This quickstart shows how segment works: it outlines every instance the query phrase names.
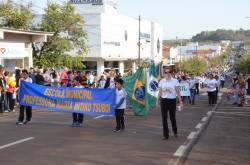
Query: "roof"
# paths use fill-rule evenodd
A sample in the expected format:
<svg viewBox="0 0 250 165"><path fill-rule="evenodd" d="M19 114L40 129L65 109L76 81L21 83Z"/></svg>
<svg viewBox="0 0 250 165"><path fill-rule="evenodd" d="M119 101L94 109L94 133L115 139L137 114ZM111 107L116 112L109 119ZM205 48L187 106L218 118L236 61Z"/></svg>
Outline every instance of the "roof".
<svg viewBox="0 0 250 165"><path fill-rule="evenodd" d="M54 33L50 32L38 31L24 30L17 29L11 28L0 28L0 32L1 31L9 33L21 34L34 35L42 35L53 36Z"/></svg>

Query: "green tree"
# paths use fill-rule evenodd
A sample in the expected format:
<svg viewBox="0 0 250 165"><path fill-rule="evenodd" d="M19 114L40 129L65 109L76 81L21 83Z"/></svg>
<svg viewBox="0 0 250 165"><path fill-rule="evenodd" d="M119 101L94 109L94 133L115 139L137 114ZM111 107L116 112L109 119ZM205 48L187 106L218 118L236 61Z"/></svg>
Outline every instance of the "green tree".
<svg viewBox="0 0 250 165"><path fill-rule="evenodd" d="M26 6L20 5L15 4L14 1L10 0L6 0L8 1L4 1L0 2L0 27L6 27L19 29L23 29L25 30L30 29L32 24L31 23L34 15L33 15L31 11L32 3L30 3L27 5Z"/></svg>
<svg viewBox="0 0 250 165"><path fill-rule="evenodd" d="M192 41L194 42L211 41L216 41L227 40L236 41L249 40L250 38L250 30L239 29L239 30L234 31L232 30L218 29L215 31L203 31L200 33L199 33L192 37Z"/></svg>
<svg viewBox="0 0 250 165"><path fill-rule="evenodd" d="M222 59L221 56L216 56L214 57L213 57L209 60L209 64L211 68L215 68L216 67L220 64Z"/></svg>
<svg viewBox="0 0 250 165"><path fill-rule="evenodd" d="M208 70L208 67L206 59L204 59L200 57L197 56L183 61L181 63L181 70L187 73L191 73L196 75L199 74L199 75L202 74Z"/></svg>
<svg viewBox="0 0 250 165"><path fill-rule="evenodd" d="M250 52L246 52L240 57L242 58L239 58L236 62L236 67L238 71L245 74L249 74L250 72Z"/></svg>
<svg viewBox="0 0 250 165"><path fill-rule="evenodd" d="M53 2L48 4L48 6L42 19L42 22L40 26L40 30L49 32L53 32L55 34L45 43L33 44L33 50L34 61L37 66L55 67L66 66L70 68L76 68L80 69L84 67L83 62L84 57L87 53L86 38L86 34L83 30L84 23L83 19L80 15L76 13L74 8L70 2L65 3L61 5Z"/></svg>

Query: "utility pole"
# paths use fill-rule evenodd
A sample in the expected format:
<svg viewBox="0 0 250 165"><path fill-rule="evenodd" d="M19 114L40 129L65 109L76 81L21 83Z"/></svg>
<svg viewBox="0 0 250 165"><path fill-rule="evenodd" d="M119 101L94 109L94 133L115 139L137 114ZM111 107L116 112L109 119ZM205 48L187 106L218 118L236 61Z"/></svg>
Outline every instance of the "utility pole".
<svg viewBox="0 0 250 165"><path fill-rule="evenodd" d="M140 60L141 46L141 17L139 14L139 33L138 37L139 41L138 42L138 66L140 66Z"/></svg>

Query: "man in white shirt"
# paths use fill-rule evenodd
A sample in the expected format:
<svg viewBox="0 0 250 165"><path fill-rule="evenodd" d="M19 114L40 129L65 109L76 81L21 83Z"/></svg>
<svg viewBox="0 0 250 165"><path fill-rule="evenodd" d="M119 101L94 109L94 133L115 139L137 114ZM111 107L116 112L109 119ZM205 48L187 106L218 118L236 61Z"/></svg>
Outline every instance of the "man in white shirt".
<svg viewBox="0 0 250 165"><path fill-rule="evenodd" d="M220 82L221 88L224 88L225 81L225 77L223 73L220 77Z"/></svg>
<svg viewBox="0 0 250 165"><path fill-rule="evenodd" d="M196 86L195 84L196 88L196 93L198 96L199 92L199 85L201 80L202 82L202 78L198 75L194 78L196 81Z"/></svg>
<svg viewBox="0 0 250 165"><path fill-rule="evenodd" d="M159 84L159 92L157 100L157 108L160 99L161 103L162 120L163 126L163 136L162 140L166 140L169 138L168 119L168 112L169 114L172 126L172 129L174 133L174 136L177 137L177 132L176 115L175 117L176 109L176 97L178 97L180 104L181 107L183 107L183 105L180 94L179 88L179 84L178 80L172 77L172 71L170 68L166 68L164 72L165 78L162 79Z"/></svg>
<svg viewBox="0 0 250 165"><path fill-rule="evenodd" d="M194 75L193 74L189 75L191 76L189 81L190 85L190 96L191 104L194 105L195 103L196 88L196 80L194 79Z"/></svg>

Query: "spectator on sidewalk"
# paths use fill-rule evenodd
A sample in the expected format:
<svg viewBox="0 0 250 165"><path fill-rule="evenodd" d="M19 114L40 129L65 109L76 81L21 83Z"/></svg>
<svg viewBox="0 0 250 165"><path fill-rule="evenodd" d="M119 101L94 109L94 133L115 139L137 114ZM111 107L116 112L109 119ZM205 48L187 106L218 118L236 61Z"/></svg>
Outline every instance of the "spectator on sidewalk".
<svg viewBox="0 0 250 165"><path fill-rule="evenodd" d="M4 76L4 68L1 64L0 67L0 113L3 113L5 109L4 106L4 97L6 90L6 84Z"/></svg>
<svg viewBox="0 0 250 165"><path fill-rule="evenodd" d="M45 83L45 81L43 75L41 74L41 70L39 69L37 69L35 77L35 81L36 79L35 83L40 85L44 85ZM22 72L22 74L23 74L23 73ZM31 80L32 80L32 79L31 78Z"/></svg>
<svg viewBox="0 0 250 165"><path fill-rule="evenodd" d="M5 90L3 93L4 94L3 97L3 102L4 106L3 104L4 110L4 112L10 112L10 111L7 95L7 91L9 87L7 81L9 77L9 72L8 71L4 71L4 81L6 89Z"/></svg>
<svg viewBox="0 0 250 165"><path fill-rule="evenodd" d="M238 105L239 107L243 107L245 103L246 98L245 94L247 93L245 91L247 90L245 89L246 83L244 77L241 73L238 78L239 88L239 101Z"/></svg>
<svg viewBox="0 0 250 165"><path fill-rule="evenodd" d="M65 67L63 71L61 72L60 77L61 86L67 86L69 81L68 74L67 75L68 69Z"/></svg>
<svg viewBox="0 0 250 165"><path fill-rule="evenodd" d="M104 76L103 74L98 82L98 88L104 88L106 81Z"/></svg>
<svg viewBox="0 0 250 165"><path fill-rule="evenodd" d="M14 111L15 101L16 97L15 93L16 89L16 84L15 79L12 74L8 77L7 82L7 87L8 85L7 91L7 103L10 110L10 111Z"/></svg>
<svg viewBox="0 0 250 165"><path fill-rule="evenodd" d="M113 68L112 67L108 74L106 75L107 77L105 85L104 89L105 88L110 88L114 89L116 87L115 84L117 78L116 74L116 70Z"/></svg>

